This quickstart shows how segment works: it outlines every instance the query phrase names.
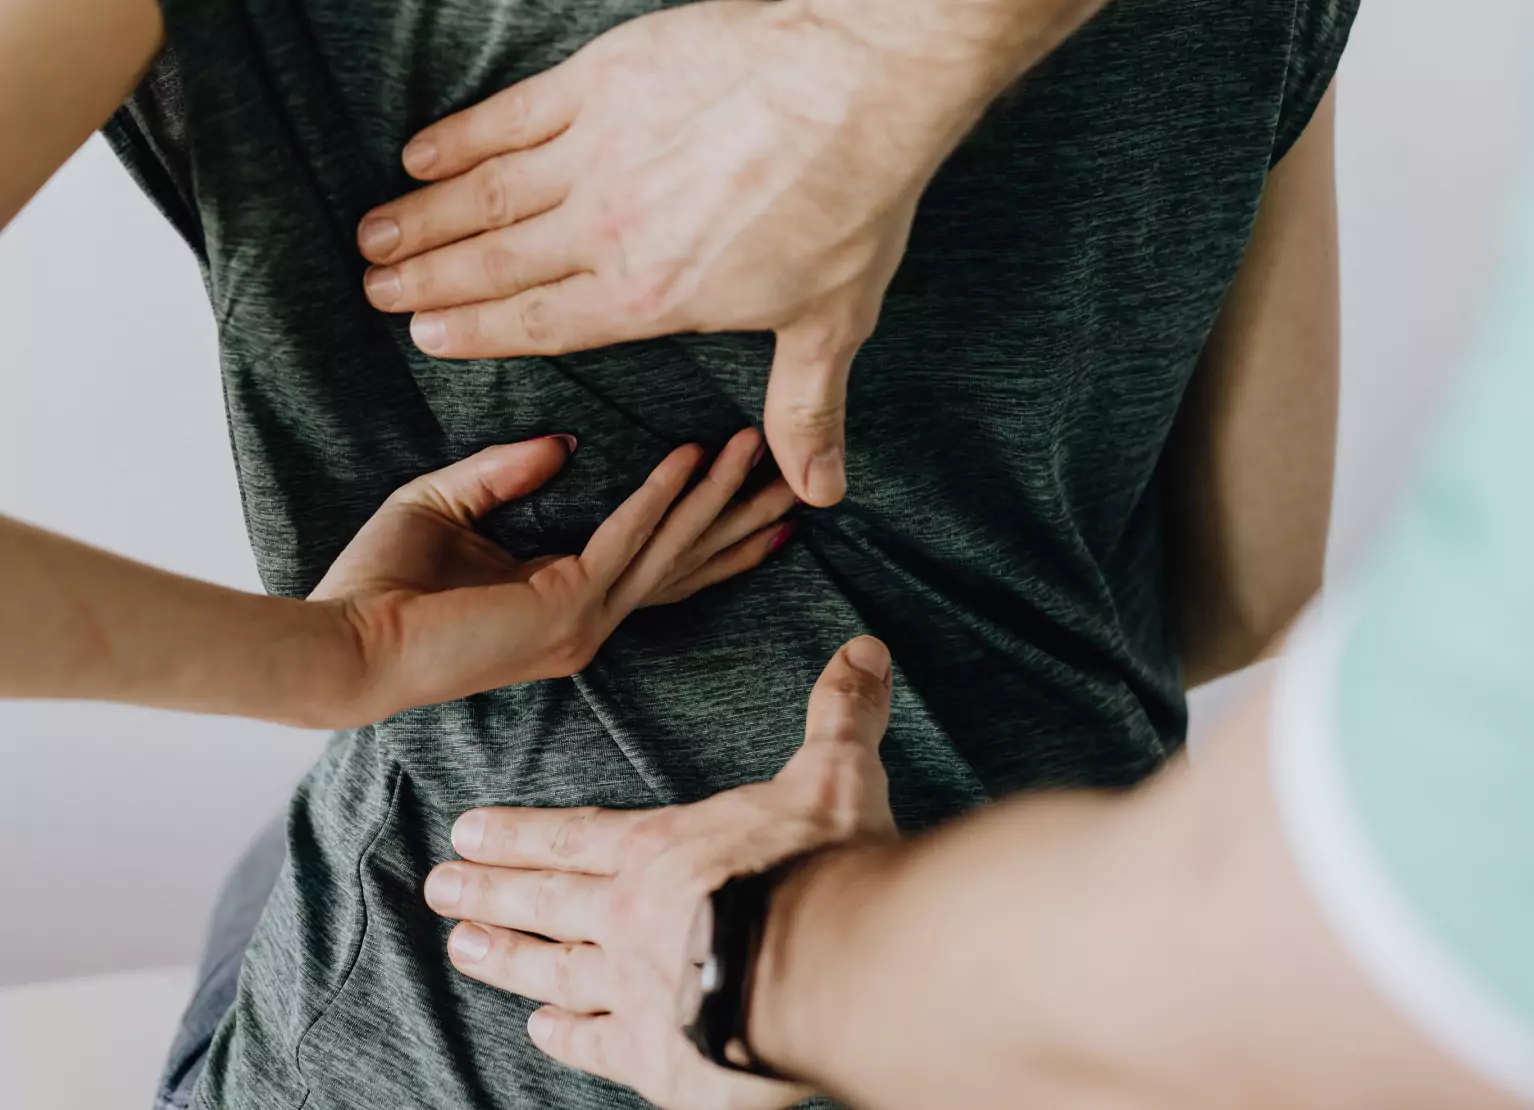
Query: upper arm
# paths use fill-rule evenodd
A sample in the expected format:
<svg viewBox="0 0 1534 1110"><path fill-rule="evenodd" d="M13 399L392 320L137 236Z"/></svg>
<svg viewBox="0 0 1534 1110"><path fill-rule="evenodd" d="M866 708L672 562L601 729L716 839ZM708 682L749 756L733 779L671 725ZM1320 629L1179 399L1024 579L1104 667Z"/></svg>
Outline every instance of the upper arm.
<svg viewBox="0 0 1534 1110"><path fill-rule="evenodd" d="M0 228L4 227L51 175L127 97L158 51L163 32L158 0L6 0L0 7L0 172Z"/></svg>
<svg viewBox="0 0 1534 1110"><path fill-rule="evenodd" d="M1331 503L1340 356L1337 227L1333 153L1335 91L1329 89L1301 137L1269 174L1250 245L1201 357L1168 447L1167 499L1169 579L1190 686L1251 662L1320 585Z"/></svg>

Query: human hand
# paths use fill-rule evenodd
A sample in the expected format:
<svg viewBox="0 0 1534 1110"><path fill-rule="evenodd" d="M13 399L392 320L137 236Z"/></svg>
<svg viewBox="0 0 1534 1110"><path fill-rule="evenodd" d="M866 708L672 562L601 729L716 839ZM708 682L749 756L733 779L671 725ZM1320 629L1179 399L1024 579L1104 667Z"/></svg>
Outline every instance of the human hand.
<svg viewBox="0 0 1534 1110"><path fill-rule="evenodd" d="M882 301L904 251L919 195L978 109L971 91L932 75L978 71L978 67L873 46L845 27L789 1L709 0L638 17L605 33L562 64L424 130L404 149L405 169L433 185L370 212L358 228L369 298L382 311L416 313L411 332L422 351L444 359L548 355L666 334L750 330L777 333L764 417L767 441L790 487L810 505L831 505L845 494L843 429L847 382L855 353L874 328Z"/></svg>
<svg viewBox="0 0 1534 1110"><path fill-rule="evenodd" d="M491 448L413 481L393 494L341 554L309 599L334 605L355 648L358 678L343 709L347 726L373 721L414 706L440 702L520 682L571 675L584 668L607 637L635 608L673 602L759 564L794 526L774 523L794 504L793 496L781 479L739 502L733 502L761 446L760 434L748 428L733 437L695 488L678 500L704 455L696 444L676 449L654 470L644 485L601 524L581 554L520 561L474 530L476 520L503 503L532 493L562 468L575 441L557 436Z"/></svg>
<svg viewBox="0 0 1534 1110"><path fill-rule="evenodd" d="M878 747L888 722L891 684L890 654L877 639L864 636L845 645L827 666L810 696L804 744L774 779L725 792L697 804L650 811L490 808L466 812L454 827L454 845L465 861L441 864L428 878L425 894L434 911L463 921L450 935L449 953L457 969L474 978L547 1004L534 1014L528 1029L536 1047L566 1064L628 1086L667 1110L770 1110L804 1099L808 1090L726 1070L706 1061L681 1031L698 1006L700 965L711 933L710 894L730 877L758 872L811 849L857 838L893 838L895 829Z"/></svg>

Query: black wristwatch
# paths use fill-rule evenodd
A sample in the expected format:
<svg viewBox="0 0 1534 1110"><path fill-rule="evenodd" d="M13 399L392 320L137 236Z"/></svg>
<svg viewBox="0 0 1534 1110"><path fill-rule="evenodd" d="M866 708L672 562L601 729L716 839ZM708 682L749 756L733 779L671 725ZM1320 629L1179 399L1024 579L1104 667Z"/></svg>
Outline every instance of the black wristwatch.
<svg viewBox="0 0 1534 1110"><path fill-rule="evenodd" d="M797 859L788 860L766 872L732 878L712 894L713 930L711 951L701 970L701 1000L696 1018L683 1028L686 1035L707 1059L725 1068L776 1080L787 1079L759 1059L751 1048L747 1034L752 989L772 891Z"/></svg>

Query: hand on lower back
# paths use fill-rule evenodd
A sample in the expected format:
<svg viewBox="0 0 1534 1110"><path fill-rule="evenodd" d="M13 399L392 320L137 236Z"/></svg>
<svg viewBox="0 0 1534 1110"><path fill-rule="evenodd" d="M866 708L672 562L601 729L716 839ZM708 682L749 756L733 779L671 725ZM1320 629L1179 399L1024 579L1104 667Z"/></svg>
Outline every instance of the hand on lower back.
<svg viewBox="0 0 1534 1110"><path fill-rule="evenodd" d="M810 697L803 745L774 779L718 794L700 803L652 811L485 808L463 815L454 828L454 845L467 861L442 864L428 880L425 898L442 915L465 920L450 938L450 955L461 972L548 1005L529 1024L536 1046L561 1062L629 1086L666 1110L766 1110L799 1101L810 1093L801 1087L741 1075L706 1062L681 1031L698 1007L699 969L707 950L709 894L731 877L761 872L805 852L851 839L895 837L886 777L878 752L890 711L892 665L886 647L870 636L846 644L825 668Z"/></svg>
<svg viewBox="0 0 1534 1110"><path fill-rule="evenodd" d="M506 501L530 494L563 468L571 448L561 436L494 447L405 485L367 522L310 597L312 601L338 603L354 633L362 674L358 703L347 708L350 725L374 721L402 710L530 680L571 675L584 667L617 625L637 607L674 601L759 564L792 525L775 523L793 504L793 495L780 480L744 500L735 500L761 444L759 433L747 429L729 441L704 478L684 497L680 496L702 459L703 449L691 445L672 452L641 487L601 525L581 554L520 561L474 530L476 520Z"/></svg>
<svg viewBox="0 0 1534 1110"><path fill-rule="evenodd" d="M405 150L405 165L417 178L439 182L370 213L359 229L370 300L386 312L415 312L412 334L423 351L447 359L552 354L679 332L772 330L778 343L764 410L767 440L790 487L809 504L829 505L844 496L843 427L846 389L852 358L875 324L885 292L905 249L917 199L953 139L952 131L916 117L937 99L890 77L887 59L846 32L794 14L798 8L753 0L711 0L639 17L604 34L564 63L422 132Z"/></svg>

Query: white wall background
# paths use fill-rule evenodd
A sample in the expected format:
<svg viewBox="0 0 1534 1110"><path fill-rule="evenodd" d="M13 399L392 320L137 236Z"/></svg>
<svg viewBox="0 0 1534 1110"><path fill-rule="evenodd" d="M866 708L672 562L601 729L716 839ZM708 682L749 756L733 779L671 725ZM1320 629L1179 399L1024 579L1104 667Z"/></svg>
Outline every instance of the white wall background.
<svg viewBox="0 0 1534 1110"><path fill-rule="evenodd" d="M93 140L0 239L0 510L178 571L254 589L222 414L212 324L191 256L131 185L99 140ZM1524 76L1534 49L1534 5L1525 0L1366 0L1343 70L1339 146L1346 334L1343 422L1333 564L1346 567L1379 522L1451 368L1495 259L1497 221L1526 137ZM0 703L0 984L193 960L216 886L248 837L279 805L318 749L319 737L263 725L100 706ZM1203 721L1218 692L1199 701Z"/></svg>

